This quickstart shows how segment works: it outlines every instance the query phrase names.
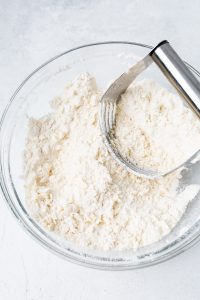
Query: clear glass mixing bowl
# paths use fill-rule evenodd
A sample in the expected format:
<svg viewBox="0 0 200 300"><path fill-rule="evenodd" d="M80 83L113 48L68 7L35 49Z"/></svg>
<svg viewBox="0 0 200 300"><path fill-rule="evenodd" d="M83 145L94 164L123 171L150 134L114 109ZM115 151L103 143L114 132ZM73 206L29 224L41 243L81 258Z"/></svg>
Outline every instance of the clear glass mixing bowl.
<svg viewBox="0 0 200 300"><path fill-rule="evenodd" d="M39 243L55 253L68 260L87 266L105 269L121 270L138 268L148 266L161 262L173 257L191 246L199 239L200 231L200 198L199 193L188 207L183 217L171 233L158 242L135 251L132 250L119 252L115 251L105 252L93 251L86 249L81 249L72 243L65 241L53 234L44 230L30 215L26 207L22 176L23 172L23 152L27 130L27 116L39 117L50 111L49 102L54 96L59 95L67 81L72 79L82 72L89 72L95 77L100 88L105 89L110 80L115 78L134 63L149 52L150 46L128 42L107 42L103 43L90 44L67 51L59 55L45 63L28 76L15 92L1 119L0 130L0 181L2 192L7 203L18 221L32 237L34 237ZM184 173L181 183L182 186L192 183L200 184L200 167L197 162L196 164L189 166L189 170ZM171 88L159 71L157 72L152 68L145 73L144 77L154 77L170 90ZM193 72L198 76L200 75L195 69L188 65Z"/></svg>

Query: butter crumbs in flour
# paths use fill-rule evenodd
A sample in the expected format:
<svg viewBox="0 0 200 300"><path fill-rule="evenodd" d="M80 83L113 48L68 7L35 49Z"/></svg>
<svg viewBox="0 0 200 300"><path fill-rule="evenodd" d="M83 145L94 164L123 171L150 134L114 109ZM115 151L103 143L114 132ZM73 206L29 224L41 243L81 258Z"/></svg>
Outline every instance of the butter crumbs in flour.
<svg viewBox="0 0 200 300"><path fill-rule="evenodd" d="M98 123L99 103L101 93L98 89L94 78L87 74L83 74L67 84L62 95L54 99L51 104L53 111L39 119L30 119L25 151L24 167L26 199L31 214L43 227L58 234L62 237L81 246L105 250L114 249L134 249L158 241L174 227L183 214L189 202L197 192L197 187L191 186L185 189L181 194L177 195L177 189L179 184L180 170L158 180L151 180L138 177L128 172L114 161L103 144ZM122 143L141 164L156 168L170 166L179 159L179 155L187 156L189 151L193 152L199 144L200 138L200 126L191 112L176 100L177 98L151 81L133 83L123 97L118 115L120 122L117 130L118 136ZM190 136L188 147L184 148L183 139L179 130L183 124L183 119L185 128ZM165 147L165 143L172 133L176 142L176 147ZM165 130L161 138L161 130L157 131L160 125ZM172 130L175 124L177 131ZM174 118L174 110L176 114L176 122ZM126 111L125 98L128 106ZM128 118L126 122L124 117Z"/></svg>

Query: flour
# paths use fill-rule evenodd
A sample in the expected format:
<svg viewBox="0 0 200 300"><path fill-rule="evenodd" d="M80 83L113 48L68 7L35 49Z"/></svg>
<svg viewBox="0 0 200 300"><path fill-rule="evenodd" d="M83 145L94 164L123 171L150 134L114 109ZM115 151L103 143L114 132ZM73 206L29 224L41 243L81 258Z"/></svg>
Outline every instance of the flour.
<svg viewBox="0 0 200 300"><path fill-rule="evenodd" d="M82 74L73 81L66 85L62 95L52 101L52 112L39 119L30 118L25 154L25 169L24 173L26 197L29 209L33 217L44 227L81 246L105 250L114 249L134 249L158 241L174 227L183 214L189 201L198 193L198 186L190 186L177 196L177 192L180 176L180 170L158 180L150 180L138 177L128 172L114 161L111 157L103 143L99 127L99 101L101 94L98 89L94 78L87 74ZM155 168L168 167L179 161L179 155L185 158L189 151L195 150L200 138L200 128L193 114L181 104L180 100L152 82L147 82L133 84L123 97L117 119L123 121L117 125L117 133L121 143L125 145L133 158L138 160L141 165L150 166ZM190 141L187 148L181 132L183 127L188 134ZM175 136L171 138L173 144L166 148L170 137L170 133ZM124 100L129 100L127 110Z"/></svg>
<svg viewBox="0 0 200 300"><path fill-rule="evenodd" d="M117 107L116 137L121 152L140 167L163 172L173 169L186 161L193 154L199 149L200 141L200 125L199 120L192 111L183 105L183 101L176 95L159 86L156 82L148 80L144 80L131 85L123 96Z"/></svg>

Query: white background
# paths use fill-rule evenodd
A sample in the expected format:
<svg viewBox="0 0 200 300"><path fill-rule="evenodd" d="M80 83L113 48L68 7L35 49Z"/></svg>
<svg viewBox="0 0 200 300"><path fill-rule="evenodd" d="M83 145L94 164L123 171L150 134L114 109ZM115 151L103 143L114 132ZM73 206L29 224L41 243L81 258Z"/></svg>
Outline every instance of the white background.
<svg viewBox="0 0 200 300"><path fill-rule="evenodd" d="M19 83L35 68L53 56L70 48L86 43L109 40L128 40L154 45L163 39L168 39L185 59L200 70L200 0L170 0L166 1L152 0L147 1L137 0L107 0L82 1L74 0L66 1L44 0L38 1L0 0L0 108L1 112ZM0 201L0 300L7 300L49 300L82 299L86 300L101 299L133 299L186 300L190 299L195 300L200 298L200 244L172 260L156 266L141 270L117 272L92 270L69 263L53 255L33 241L18 225L8 210L2 197Z"/></svg>

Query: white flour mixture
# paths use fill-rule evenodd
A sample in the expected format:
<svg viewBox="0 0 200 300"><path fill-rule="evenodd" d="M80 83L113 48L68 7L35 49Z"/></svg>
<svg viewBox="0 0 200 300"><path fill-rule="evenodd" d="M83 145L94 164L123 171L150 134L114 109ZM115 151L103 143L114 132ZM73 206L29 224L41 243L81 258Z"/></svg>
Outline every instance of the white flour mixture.
<svg viewBox="0 0 200 300"><path fill-rule="evenodd" d="M189 201L194 197L198 190L198 186L190 186L177 195L177 190L181 170L159 180L151 180L140 178L128 172L116 163L110 156L102 142L98 121L99 100L100 95L94 78L87 74L82 74L74 82L68 83L61 96L53 100L52 104L53 112L39 119L30 119L25 154L25 186L27 202L32 215L46 228L57 233L68 240L80 245L104 250L137 248L154 242L160 239L174 227L183 214ZM158 169L170 167L189 156L197 149L200 142L200 126L199 122L190 110L184 107L179 99L154 83L149 81L134 83L124 95L125 101L120 102L118 114L117 134L125 150L142 165L149 166ZM184 142L187 134L187 143Z"/></svg>

